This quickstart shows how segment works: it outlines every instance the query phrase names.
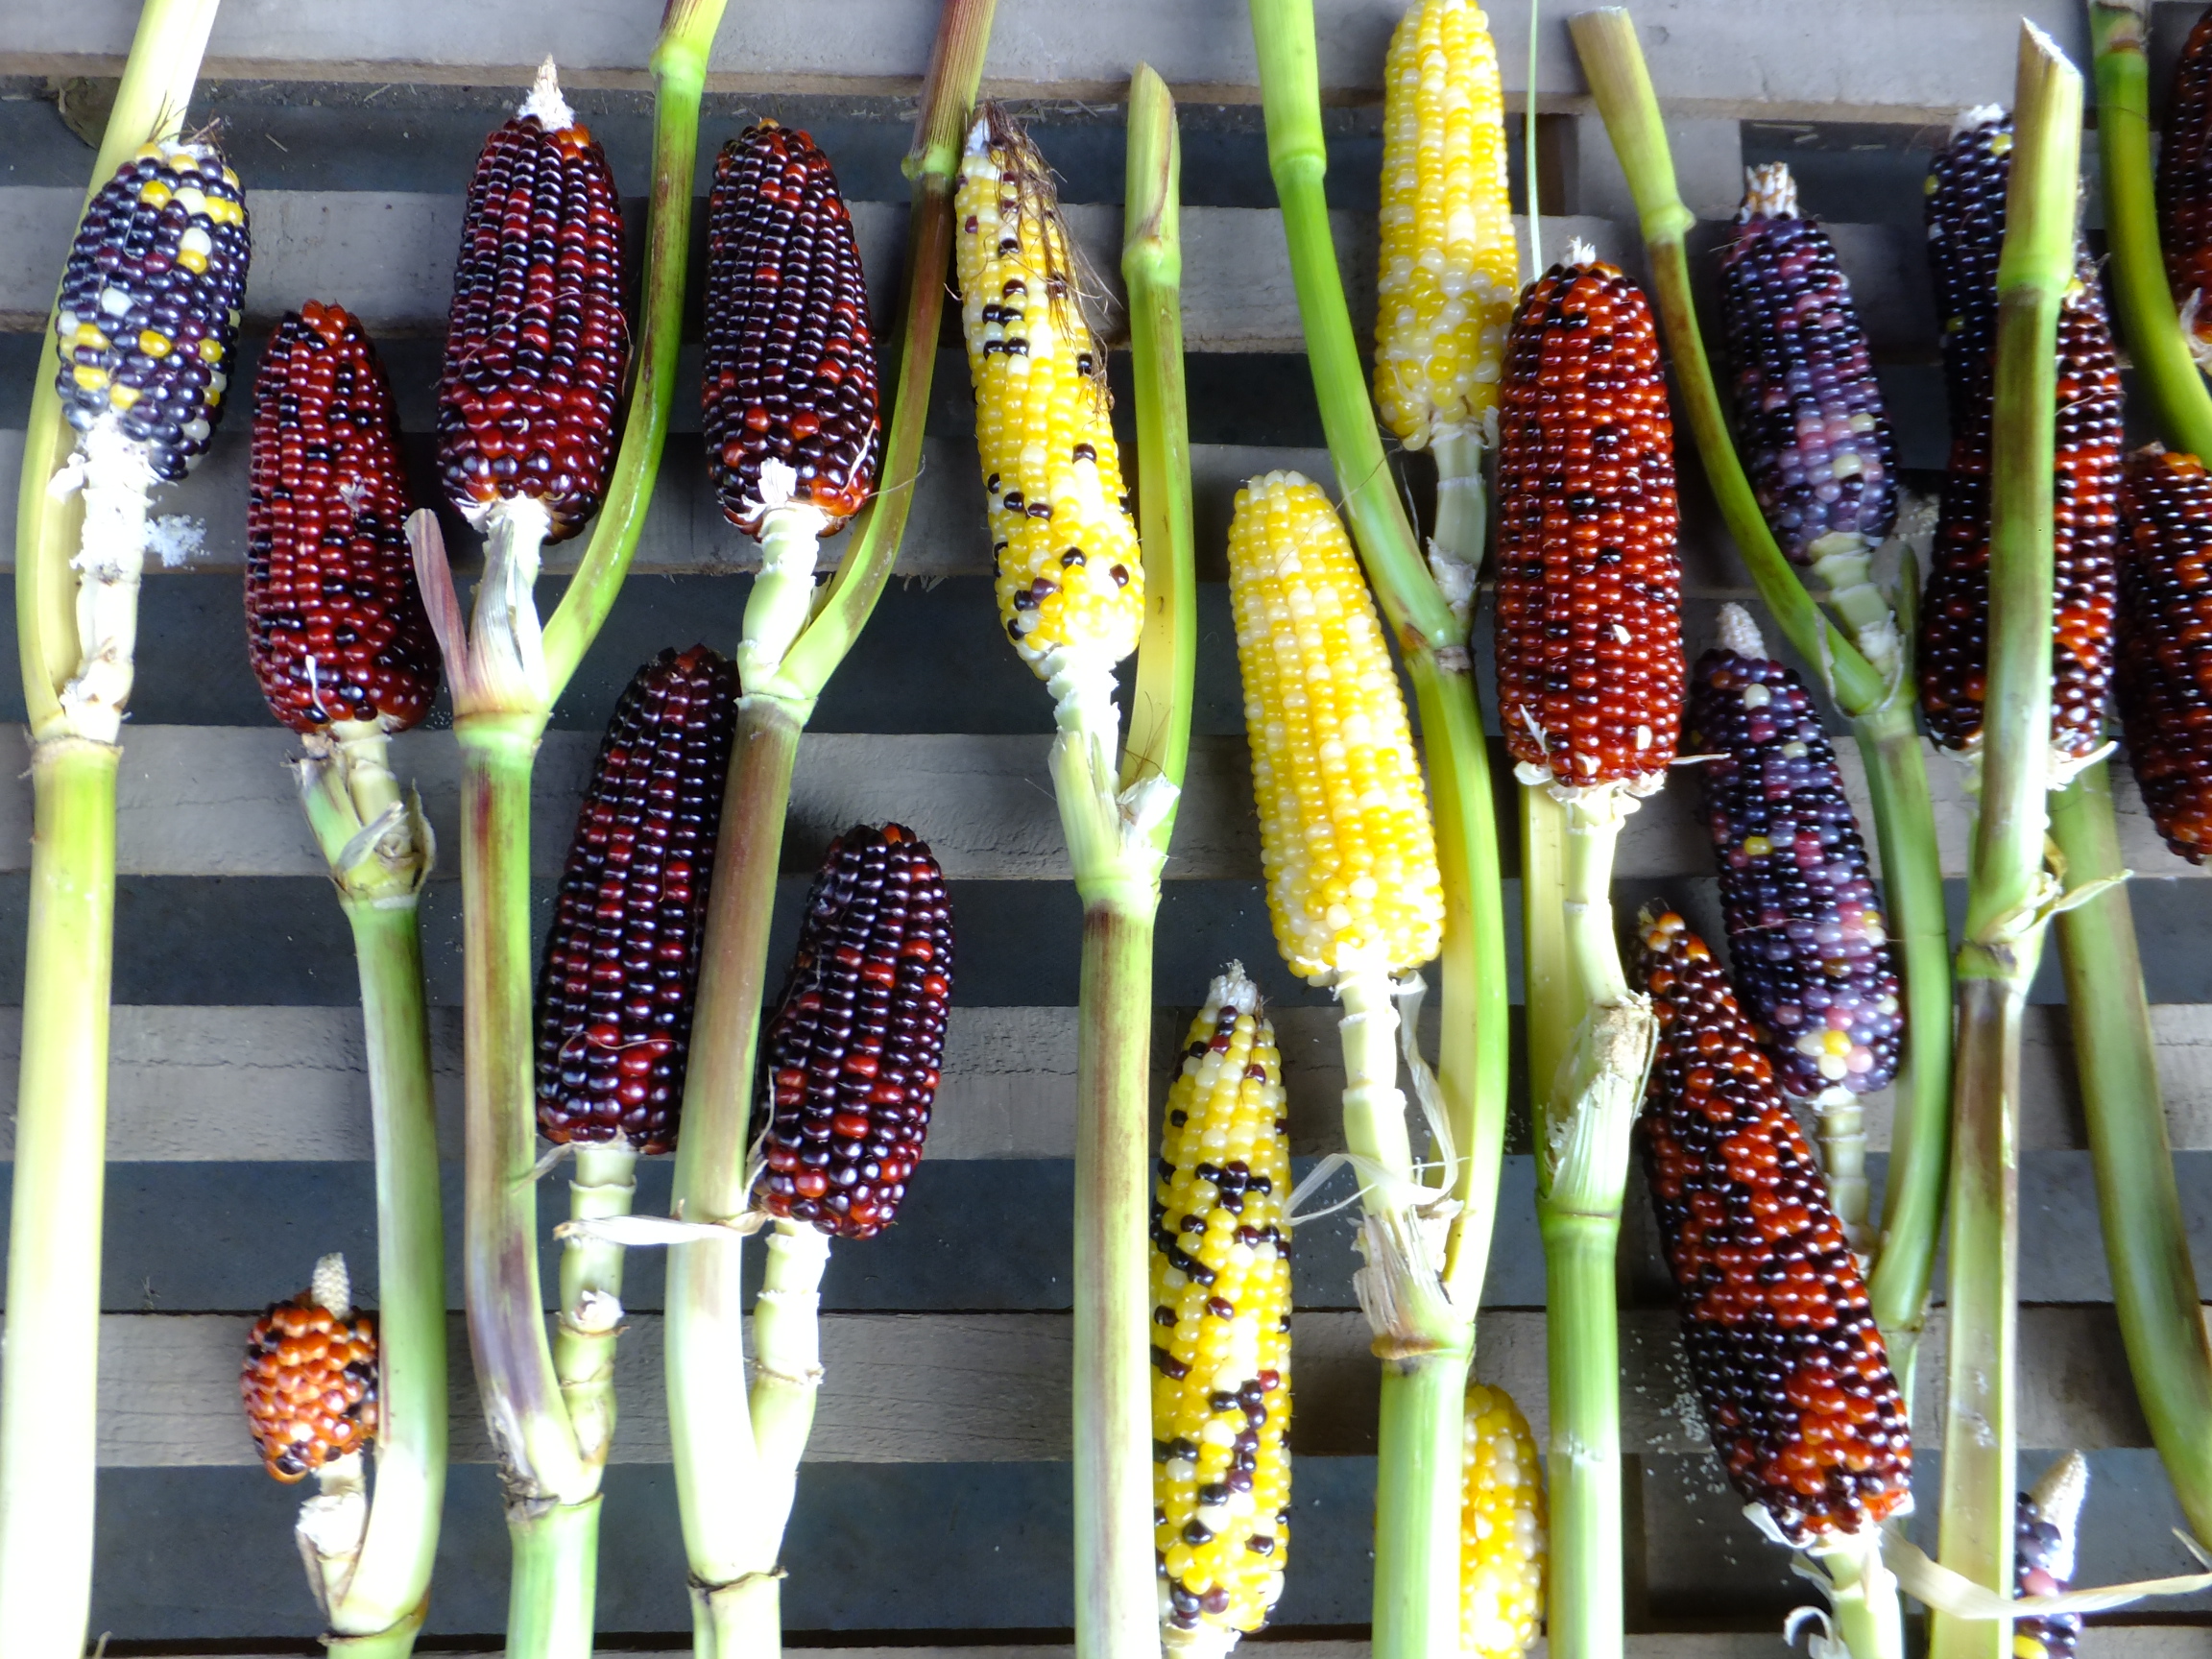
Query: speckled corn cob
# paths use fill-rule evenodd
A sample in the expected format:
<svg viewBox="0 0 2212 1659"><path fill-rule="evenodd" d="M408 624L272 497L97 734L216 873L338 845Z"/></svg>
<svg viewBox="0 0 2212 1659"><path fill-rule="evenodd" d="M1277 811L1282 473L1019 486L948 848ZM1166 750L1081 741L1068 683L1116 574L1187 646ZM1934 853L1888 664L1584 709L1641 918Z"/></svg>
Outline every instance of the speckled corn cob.
<svg viewBox="0 0 2212 1659"><path fill-rule="evenodd" d="M1540 1453L1520 1408L1503 1390L1471 1382L1466 1390L1463 1448L1463 1500L1460 1568L1461 1621L1459 1649L1462 1659L1521 1659L1538 1635L1545 1602L1547 1523Z"/></svg>
<svg viewBox="0 0 2212 1659"><path fill-rule="evenodd" d="M1621 271L1575 249L1527 290L1509 337L1499 451L1497 649L1501 717L1513 759L1568 786L1620 782L1638 795L1661 788L1675 751L1685 676L1679 612L1678 516L1667 394L1650 311L1643 294Z"/></svg>
<svg viewBox="0 0 2212 1659"><path fill-rule="evenodd" d="M867 295L852 222L829 160L807 134L768 121L725 145L718 158L709 210L703 424L711 474L725 516L747 535L758 535L767 509L788 499L814 505L828 520L823 533L835 533L859 510L875 487L881 440L875 358L868 318ZM764 478L768 463L790 470Z"/></svg>
<svg viewBox="0 0 2212 1659"><path fill-rule="evenodd" d="M370 1445L377 1430L378 1350L374 1317L353 1311L343 1257L331 1256L320 1261L310 1288L290 1301L272 1305L251 1329L239 1383L250 1431L271 1476L291 1483Z"/></svg>
<svg viewBox="0 0 2212 1659"><path fill-rule="evenodd" d="M1795 185L1785 163L1751 168L1733 240L1720 258L1720 294L1731 360L1737 431L1764 515L1784 553L1801 566L1832 553L1872 548L1887 537L1896 514L1896 453L1867 340L1832 244L1818 223L1798 213Z"/></svg>
<svg viewBox="0 0 2212 1659"><path fill-rule="evenodd" d="M1516 292L1517 246L1510 209L1502 84L1497 57L1482 9L1469 0L1417 0L1395 30L1387 55L1377 323L1376 397L1382 421L1409 449L1426 447L1439 429L1479 428L1497 410L1505 339Z"/></svg>
<svg viewBox="0 0 2212 1659"><path fill-rule="evenodd" d="M1700 814L1715 846L1735 988L1785 1091L1803 1098L1836 1088L1861 1094L1887 1086L1899 1059L1902 1032L1898 974L1863 845L1832 747L1805 686L1784 664L1767 659L1747 615L1730 606L1723 612L1724 646L1702 656L1693 674L1685 738L1692 752L1708 757L1696 769L1703 788Z"/></svg>
<svg viewBox="0 0 2212 1659"><path fill-rule="evenodd" d="M956 266L1002 625L1022 656L1042 678L1052 679L1066 651L1111 666L1134 651L1143 614L1142 566L1110 421L1104 355L1082 316L1070 249L1046 163L1029 138L996 108L986 108L969 135L954 200Z"/></svg>
<svg viewBox="0 0 2212 1659"><path fill-rule="evenodd" d="M809 893L793 967L762 1034L760 1093L765 1163L757 1190L760 1205L778 1217L810 1222L821 1232L847 1238L869 1238L893 1222L922 1151L938 1083L953 969L954 941L944 875L926 845L902 825L855 826L832 843Z"/></svg>
<svg viewBox="0 0 2212 1659"><path fill-rule="evenodd" d="M1262 1627L1283 1590L1289 1519L1290 1246L1286 1207L1291 1186L1281 1059L1256 987L1234 963L1210 988L1208 1000L1190 1028L1180 1073L1170 1091L1151 1212L1156 1532L1162 1577L1162 1633L1169 1650L1224 1646Z"/></svg>
<svg viewBox="0 0 2212 1659"><path fill-rule="evenodd" d="M141 446L157 479L180 480L204 453L223 410L248 274L250 240L242 185L211 141L167 141L147 145L94 195L79 226L60 285L57 317L58 388L66 420L81 432L110 417L123 437Z"/></svg>
<svg viewBox="0 0 2212 1659"><path fill-rule="evenodd" d="M1237 497L1229 540L1230 587L1271 917L1280 950L1293 970L1317 985L1362 967L1400 971L1426 963L1440 948L1443 902L1429 808L1400 688L1376 612L1341 521L1322 490L1296 472L1277 471L1248 481Z"/></svg>
<svg viewBox="0 0 2212 1659"><path fill-rule="evenodd" d="M1651 997L1662 1029L1640 1128L1644 1161L1668 1258L1679 1292L1685 1347L1715 1446L1739 1495L1759 1505L1791 1544L1821 1550L1887 1518L1909 1496L1911 1453L1906 1412L1871 1315L1862 1278L1827 1199L1819 1171L1716 960L1677 915L1646 910L1638 979Z"/></svg>
<svg viewBox="0 0 2212 1659"><path fill-rule="evenodd" d="M2075 1573L2079 1518L2089 1479L2088 1464L2079 1452L2069 1452L2053 1464L2031 1491L2018 1494L2014 1553L2016 1594L2022 1598L2060 1594L2069 1589ZM2015 1620L2011 1651L2016 1659L2072 1659L2078 1650L2083 1626L2080 1614L2055 1614Z"/></svg>
<svg viewBox="0 0 2212 1659"><path fill-rule="evenodd" d="M2159 145L2156 182L2159 227L2172 294L2186 320L2192 351L2201 365L2212 358L2212 310L2204 302L2204 291L2212 286L2212 10L2198 18L2176 61Z"/></svg>
<svg viewBox="0 0 2212 1659"><path fill-rule="evenodd" d="M523 110L487 138L469 189L441 383L437 429L440 475L455 509L477 520L502 499L527 496L543 502L551 517L550 542L575 535L597 509L613 455L616 406L628 363L629 338L623 312L622 229L616 186L600 146L561 99L548 63Z"/></svg>
<svg viewBox="0 0 2212 1659"><path fill-rule="evenodd" d="M337 306L311 301L282 320L264 351L256 377L248 522L246 610L252 664L273 714L295 732L317 733L337 722L374 722L389 733L410 729L425 716L438 688L440 661L416 579L404 524L410 503L391 392L373 347L356 320Z"/></svg>
<svg viewBox="0 0 2212 1659"><path fill-rule="evenodd" d="M670 650L638 671L617 704L581 807L538 982L537 1091L540 1131L554 1142L622 1143L645 1154L673 1148L685 1074L698 958L739 689L733 666L704 645L680 654Z"/></svg>
<svg viewBox="0 0 2212 1659"><path fill-rule="evenodd" d="M2152 819L2172 851L2197 864L2212 853L2212 480L2198 458L2152 448L2135 454L2128 464L2124 500L2128 531L2122 544L2117 697L2129 764Z"/></svg>

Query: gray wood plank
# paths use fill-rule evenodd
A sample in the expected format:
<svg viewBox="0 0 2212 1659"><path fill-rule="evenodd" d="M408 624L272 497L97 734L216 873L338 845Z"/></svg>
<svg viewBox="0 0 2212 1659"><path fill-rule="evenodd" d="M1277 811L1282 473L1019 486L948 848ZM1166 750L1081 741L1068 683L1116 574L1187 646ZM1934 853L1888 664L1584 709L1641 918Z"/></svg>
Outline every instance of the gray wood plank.
<svg viewBox="0 0 2212 1659"><path fill-rule="evenodd" d="M2212 1626L2172 1624L2095 1624L2081 1632L2078 1651L2090 1659L2200 1659L2212 1654ZM1769 1659L1777 1643L1772 1631L1634 1632L1625 1636L1625 1651L1635 1659ZM1073 1659L1073 1645L1007 1643L953 1646L847 1647L813 1648L804 1642L785 1641L786 1653L834 1652L841 1659ZM1267 1640L1263 1645L1268 1659L1369 1659L1370 1644L1358 1641ZM609 1659L689 1659L689 1649L652 1651L625 1648L605 1650ZM259 1659L237 1652L176 1649L180 1659ZM451 1650L451 1659L501 1659L495 1649L477 1652ZM1528 1649L1530 1659L1546 1659L1549 1640L1539 1635Z"/></svg>

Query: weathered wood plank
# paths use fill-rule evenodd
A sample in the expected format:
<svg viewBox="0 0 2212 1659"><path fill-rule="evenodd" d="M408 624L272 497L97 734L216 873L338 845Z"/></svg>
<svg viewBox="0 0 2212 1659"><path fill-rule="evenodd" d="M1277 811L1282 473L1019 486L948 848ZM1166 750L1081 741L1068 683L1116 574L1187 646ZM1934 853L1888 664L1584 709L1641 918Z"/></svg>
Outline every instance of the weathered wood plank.
<svg viewBox="0 0 2212 1659"><path fill-rule="evenodd" d="M2081 1631L2079 1651L2089 1659L2203 1659L2212 1653L2212 1629L2200 1625L2095 1624ZM1625 1650L1632 1659L1770 1659L1776 1644L1773 1633L1764 1631L1634 1633L1625 1636ZM1073 1645L1024 1644L814 1648L802 1642L784 1642L786 1653L834 1652L838 1659L1074 1659ZM1263 1644L1268 1659L1370 1659L1370 1644L1358 1641L1268 1641ZM650 1652L624 1647L617 1659L689 1659L688 1648ZM250 1659L244 1654L175 1650L181 1659ZM1546 1659L1549 1640L1538 1635L1528 1651L1531 1659ZM451 1650L450 1659L502 1659L489 1648L480 1654Z"/></svg>

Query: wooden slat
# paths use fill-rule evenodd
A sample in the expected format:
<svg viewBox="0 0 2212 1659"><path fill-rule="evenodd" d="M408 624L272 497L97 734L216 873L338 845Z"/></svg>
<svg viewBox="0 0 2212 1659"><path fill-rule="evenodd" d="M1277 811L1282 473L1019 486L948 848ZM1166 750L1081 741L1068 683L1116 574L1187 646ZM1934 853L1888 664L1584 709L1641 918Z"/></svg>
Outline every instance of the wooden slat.
<svg viewBox="0 0 2212 1659"><path fill-rule="evenodd" d="M2212 1628L2200 1625L2094 1624L2080 1632L2078 1651L2087 1659L2205 1659L2212 1654ZM1631 1633L1624 1638L1625 1652L1633 1659L1770 1659L1777 1647L1773 1632L1772 1631ZM813 1648L803 1641L784 1641L783 1652L799 1655L834 1653L837 1659L1075 1659L1073 1645L1011 1643L954 1646L847 1647ZM1366 1641L1266 1641L1249 1645L1253 1652L1263 1650L1267 1659L1369 1659L1371 1648ZM607 1659L691 1659L688 1647L651 1652L626 1647L606 1651ZM261 1659L250 1655L164 1647L179 1659ZM472 1653L442 1648L446 1659L503 1659L493 1650ZM1548 1659L1548 1639L1539 1635L1528 1649L1529 1659Z"/></svg>
<svg viewBox="0 0 2212 1659"><path fill-rule="evenodd" d="M807 1455L814 1462L1065 1461L1069 1454L1070 1317L1051 1314L827 1314L820 1323L826 1379ZM254 1462L236 1402L244 1316L112 1314L102 1318L100 1462L107 1467L239 1466ZM2022 1309L2019 1445L2031 1449L2148 1446L2109 1308L2032 1307ZM1312 1456L1372 1454L1378 1377L1363 1314L1330 1312L1294 1314L1295 1449ZM1622 1443L1627 1452L1703 1456L1709 1447L1670 1312L1631 1312L1622 1319ZM668 1455L659 1316L636 1316L617 1351L616 1381L621 1408L612 1460L623 1463L664 1463ZM1484 1314L1476 1372L1515 1395L1540 1440L1547 1431L1544 1315L1500 1310ZM458 1315L452 1340L453 1460L492 1460ZM1912 1432L1923 1450L1939 1446L1943 1326L1936 1314L1924 1348Z"/></svg>
<svg viewBox="0 0 2212 1659"><path fill-rule="evenodd" d="M2086 61L2080 8L2050 0L2015 7L1993 0L1865 0L1846 12L1817 0L1642 0L1636 9L1656 85L1671 108L1686 113L1908 120L1946 117L1960 106L2007 97L2011 86L2015 19L2024 10L2080 61ZM655 14L650 8L578 6L527 11L516 6L301 10L278 0L247 0L225 7L209 44L207 76L526 84L537 56L553 51L573 84L643 85ZM1089 100L1122 97L1131 67L1142 57L1190 98L1249 101L1258 95L1249 24L1240 0L1149 0L1070 10L1047 0L1001 0L993 36L988 86ZM915 85L926 62L936 9L898 0L838 0L833 29L812 9L754 8L733 15L715 42L712 86L732 90L902 91ZM129 0L35 8L12 25L0 73L116 72L137 15ZM1396 0L1322 0L1316 9L1321 83L1337 99L1374 97L1389 31L1404 9ZM1584 88L1561 15L1546 13L1536 92L1547 107L1577 107ZM1526 89L1528 59L1526 12L1502 5L1490 17L1507 88Z"/></svg>

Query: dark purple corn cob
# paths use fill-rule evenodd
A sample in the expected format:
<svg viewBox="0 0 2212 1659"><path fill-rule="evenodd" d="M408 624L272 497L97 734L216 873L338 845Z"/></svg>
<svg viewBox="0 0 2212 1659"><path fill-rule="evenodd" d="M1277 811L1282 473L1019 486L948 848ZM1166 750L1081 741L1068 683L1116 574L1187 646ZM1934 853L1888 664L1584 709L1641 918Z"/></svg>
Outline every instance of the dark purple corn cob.
<svg viewBox="0 0 2212 1659"><path fill-rule="evenodd" d="M1767 659L1747 617L1731 606L1722 614L1728 647L1706 652L1692 675L1686 738L1691 753L1703 755L1701 817L1715 844L1735 988L1785 1091L1802 1098L1834 1088L1861 1094L1886 1087L1895 1072L1903 1036L1898 974L1866 855L1831 744L1803 684L1782 663Z"/></svg>
<svg viewBox="0 0 2212 1659"><path fill-rule="evenodd" d="M2156 182L2159 226L2173 300L2186 317L2188 343L2200 367L2212 358L2212 9L2198 17L2176 60L2159 145Z"/></svg>
<svg viewBox="0 0 2212 1659"><path fill-rule="evenodd" d="M766 1211L849 1239L872 1237L893 1221L922 1150L939 1078L953 965L953 936L944 877L928 847L902 825L856 826L833 842L810 891L794 963L763 1036L760 1091L766 1161L756 1191Z"/></svg>
<svg viewBox="0 0 2212 1659"><path fill-rule="evenodd" d="M375 722L388 732L408 730L426 716L439 685L440 660L418 586L404 525L410 505L391 391L373 348L357 320L336 306L312 301L282 320L264 351L256 377L248 515L247 622L252 661L265 698L278 721L305 734L340 722Z"/></svg>
<svg viewBox="0 0 2212 1659"><path fill-rule="evenodd" d="M2130 766L2152 820L2174 853L2199 864L2212 852L2212 479L2197 457L2152 448L2137 453L2127 466L2125 499L2129 533L2123 546L2118 701Z"/></svg>
<svg viewBox="0 0 2212 1659"><path fill-rule="evenodd" d="M2078 1523L2088 1481L2088 1465L2078 1452L2070 1452L2054 1464L2030 1491L2017 1494L2015 1546L2015 1589L2020 1598L2059 1594L2070 1588L2076 1566ZM2016 1659L2074 1659L2083 1628L2080 1614L2052 1614L2014 1621L2012 1652Z"/></svg>
<svg viewBox="0 0 2212 1659"><path fill-rule="evenodd" d="M726 517L749 535L757 535L767 510L786 499L814 505L829 518L824 534L833 533L858 512L875 487L881 442L877 375L864 283L853 225L830 162L806 133L765 121L722 148L709 202L703 421L710 471ZM762 467L773 461L791 470L787 479L763 481Z"/></svg>
<svg viewBox="0 0 2212 1659"><path fill-rule="evenodd" d="M537 1088L541 1132L553 1142L625 1143L645 1154L666 1152L675 1144L687 1056L700 946L738 693L733 666L706 646L665 652L637 674L620 699L598 755L564 874L541 973L538 1000Z"/></svg>
<svg viewBox="0 0 2212 1659"><path fill-rule="evenodd" d="M1896 456L1868 345L1832 243L1818 224L1797 212L1795 185L1785 163L1753 167L1732 243L1720 255L1720 292L1734 374L1732 385L1737 429L1763 513L1785 554L1802 566L1831 553L1870 549L1887 537L1896 514Z"/></svg>
<svg viewBox="0 0 2212 1659"><path fill-rule="evenodd" d="M488 137L469 186L441 385L437 433L441 479L456 509L475 520L500 500L525 495L542 501L552 516L548 542L573 536L597 509L613 451L616 407L627 367L629 340L623 310L622 225L614 180L600 146L560 101L548 65L525 109Z"/></svg>
<svg viewBox="0 0 2212 1659"><path fill-rule="evenodd" d="M1894 1513L1910 1495L1911 1449L1906 1409L1871 1314L1862 1277L1830 1205L1822 1176L1717 962L1679 916L1650 906L1643 914L1639 981L1651 997L1661 1031L1639 1131L1645 1166L1679 1302L1685 1349L1714 1443L1740 1496L1760 1505L1791 1545L1817 1547L1872 1527Z"/></svg>
<svg viewBox="0 0 2212 1659"><path fill-rule="evenodd" d="M58 388L64 416L81 432L110 417L124 437L142 446L157 479L180 480L205 451L223 410L252 252L242 186L214 143L172 140L146 145L91 198L77 230L61 282L57 315Z"/></svg>

